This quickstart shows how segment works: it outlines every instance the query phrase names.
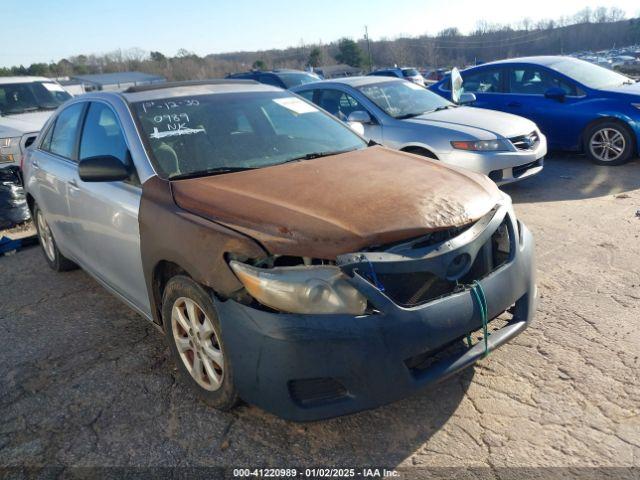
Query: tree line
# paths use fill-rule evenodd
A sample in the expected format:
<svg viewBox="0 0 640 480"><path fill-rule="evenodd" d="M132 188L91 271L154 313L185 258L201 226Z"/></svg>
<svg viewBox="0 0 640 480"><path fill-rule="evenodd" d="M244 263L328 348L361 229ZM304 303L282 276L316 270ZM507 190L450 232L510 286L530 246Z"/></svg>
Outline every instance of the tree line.
<svg viewBox="0 0 640 480"><path fill-rule="evenodd" d="M199 56L182 48L173 56L167 56L157 50L149 52L136 48L103 54L77 55L55 62L0 68L0 75L30 75L60 77L92 73L106 73L126 71L140 71L163 76L170 80L184 80L222 77L229 73L256 69L317 67L341 63L364 69L393 66L446 67L456 65L461 66L516 56L568 53L589 50L595 51L620 46L640 44L640 18L626 19L623 10L601 7L594 9L586 7L573 16L535 22L526 18L514 25L491 24L480 20L472 32L463 35L457 28L447 28L436 34L369 41L365 38L355 40L345 38L326 44L307 45L303 44L293 47L254 52L235 52Z"/></svg>

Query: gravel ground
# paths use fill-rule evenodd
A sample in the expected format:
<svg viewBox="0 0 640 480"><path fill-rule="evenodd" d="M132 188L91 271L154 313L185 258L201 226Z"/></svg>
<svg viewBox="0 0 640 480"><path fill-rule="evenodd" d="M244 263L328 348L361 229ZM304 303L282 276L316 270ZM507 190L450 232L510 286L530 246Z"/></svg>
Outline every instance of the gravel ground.
<svg viewBox="0 0 640 480"><path fill-rule="evenodd" d="M333 420L304 424L289 423L246 404L230 413L220 413L202 404L179 382L160 333L108 293L81 270L59 275L49 270L37 247L0 260L0 466L25 465L99 466L329 466L380 465L410 472L437 466L485 467L489 473L504 467L640 467L640 217L640 159L622 167L596 167L579 157L561 156L548 161L542 175L506 189L513 197L519 216L536 235L540 304L535 324L513 342L456 377L405 400L375 410Z"/></svg>

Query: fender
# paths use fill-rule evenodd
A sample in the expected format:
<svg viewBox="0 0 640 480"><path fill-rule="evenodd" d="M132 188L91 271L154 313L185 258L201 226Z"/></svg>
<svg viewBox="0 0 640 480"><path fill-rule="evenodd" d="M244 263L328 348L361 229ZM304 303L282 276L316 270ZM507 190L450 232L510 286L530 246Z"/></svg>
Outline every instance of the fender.
<svg viewBox="0 0 640 480"><path fill-rule="evenodd" d="M154 288L154 272L157 265L164 260L176 264L197 282L209 288L224 298L243 287L228 266L225 254L231 252L253 258L258 258L267 254L260 245L246 236L229 228L180 209L174 202L170 182L153 175L143 184L139 215L140 244L143 270L154 322L162 324L160 309L161 298L157 298ZM207 256L201 252L211 252Z"/></svg>

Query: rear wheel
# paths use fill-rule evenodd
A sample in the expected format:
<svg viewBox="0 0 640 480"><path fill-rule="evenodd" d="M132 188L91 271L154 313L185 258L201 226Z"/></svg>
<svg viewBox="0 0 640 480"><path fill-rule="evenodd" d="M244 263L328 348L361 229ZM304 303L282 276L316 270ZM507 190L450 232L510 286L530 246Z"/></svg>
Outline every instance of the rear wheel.
<svg viewBox="0 0 640 480"><path fill-rule="evenodd" d="M591 126L588 130L585 136L585 152L592 162L601 165L610 165L612 166L624 164L630 159L634 151L634 146L633 137L628 128L620 122L604 121Z"/></svg>
<svg viewBox="0 0 640 480"><path fill-rule="evenodd" d="M77 268L76 264L62 255L58 249L52 233L43 213L36 204L33 211L33 217L35 221L38 237L45 259L51 268L56 271L67 271Z"/></svg>
<svg viewBox="0 0 640 480"><path fill-rule="evenodd" d="M178 275L169 280L164 292L162 310L166 338L175 361L181 374L196 393L208 404L221 410L229 410L239 401L233 379L232 367L224 346L220 323L213 303L206 291L189 277Z"/></svg>

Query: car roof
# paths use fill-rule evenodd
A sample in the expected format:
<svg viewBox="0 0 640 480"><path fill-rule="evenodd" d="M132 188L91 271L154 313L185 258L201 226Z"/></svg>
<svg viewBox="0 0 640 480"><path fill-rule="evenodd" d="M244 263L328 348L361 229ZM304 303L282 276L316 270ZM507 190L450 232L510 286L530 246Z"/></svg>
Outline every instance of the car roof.
<svg viewBox="0 0 640 480"><path fill-rule="evenodd" d="M116 94L122 96L128 102L134 102L187 96L194 95L244 93L253 92L286 92L282 89L274 86L259 83L252 80L226 79L217 79L213 80L189 82L170 82L137 87L133 87L124 92Z"/></svg>
<svg viewBox="0 0 640 480"><path fill-rule="evenodd" d="M12 76L8 77L0 77L0 84L9 84L22 83L43 82L56 82L53 80L45 77L33 76Z"/></svg>
<svg viewBox="0 0 640 480"><path fill-rule="evenodd" d="M308 83L294 88L291 90L296 91L320 85L337 84L347 85L356 88L366 85L379 83L396 82L405 82L406 80L395 77L369 76L355 76L351 77L337 78Z"/></svg>
<svg viewBox="0 0 640 480"><path fill-rule="evenodd" d="M272 74L277 75L281 73L298 73L307 74L313 76L318 76L312 72L302 71L304 70L288 69L275 69L273 70L256 70L245 72L239 72L230 74L227 78L232 78L236 76L245 75L253 75L268 74Z"/></svg>
<svg viewBox="0 0 640 480"><path fill-rule="evenodd" d="M499 60L485 63L477 66L478 67L482 67L492 65L496 65L518 63L532 64L550 67L557 63L567 61L582 62L584 61L570 56L529 56L527 57L521 57ZM469 67L473 69L477 67Z"/></svg>

